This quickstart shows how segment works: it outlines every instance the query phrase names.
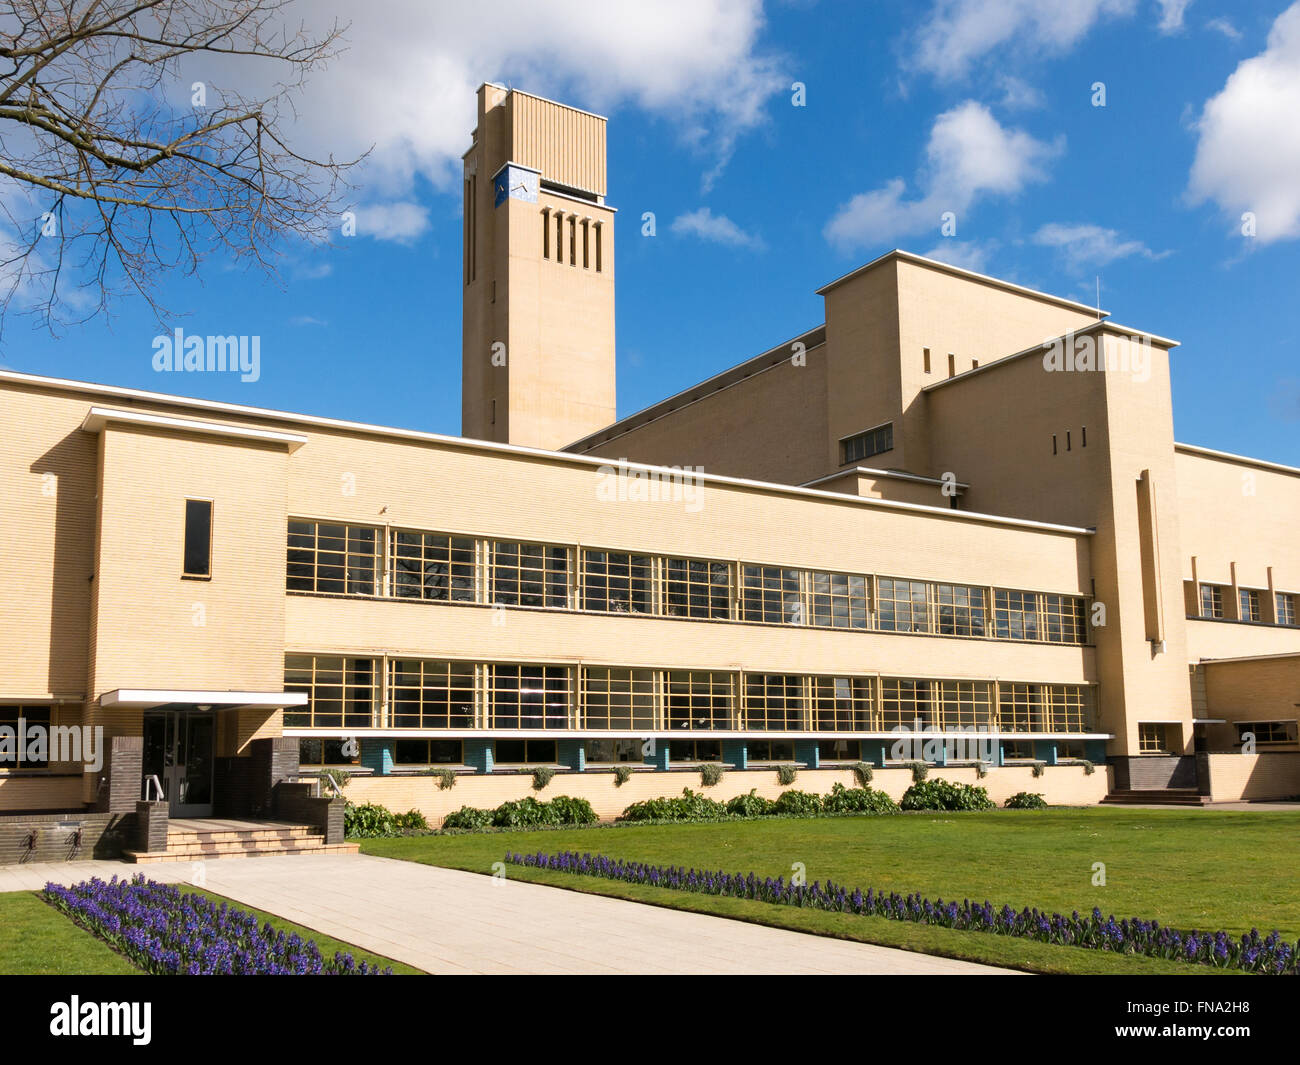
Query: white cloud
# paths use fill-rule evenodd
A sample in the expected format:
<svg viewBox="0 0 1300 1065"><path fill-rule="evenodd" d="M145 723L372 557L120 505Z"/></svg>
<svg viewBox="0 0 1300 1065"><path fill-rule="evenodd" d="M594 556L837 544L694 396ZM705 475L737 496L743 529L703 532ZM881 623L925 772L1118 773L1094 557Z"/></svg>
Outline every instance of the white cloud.
<svg viewBox="0 0 1300 1065"><path fill-rule="evenodd" d="M704 207L679 216L670 225L671 231L676 234L696 237L703 240L729 246L760 250L766 246L761 237L747 232L725 215L713 215L709 207Z"/></svg>
<svg viewBox="0 0 1300 1065"><path fill-rule="evenodd" d="M986 273L990 257L999 245L997 241L959 241L950 239L944 241L922 254L927 258L934 259L961 268L980 273Z"/></svg>
<svg viewBox="0 0 1300 1065"><path fill-rule="evenodd" d="M318 326L324 326L328 324L326 320L309 315L295 315L288 320L290 324L297 327Z"/></svg>
<svg viewBox="0 0 1300 1065"><path fill-rule="evenodd" d="M1045 104L1045 99L1041 90L1029 84L1022 79L1013 75L1003 74L998 78L998 86L1002 92L1001 107L1008 109L1026 110L1042 108Z"/></svg>
<svg viewBox="0 0 1300 1065"><path fill-rule="evenodd" d="M904 180L896 177L877 189L856 195L835 214L823 231L828 241L843 250L888 243L932 228L938 231L944 212L956 213L960 233L961 215L983 196L1012 196L1029 183L1044 179L1044 165L1063 151L1063 138L1046 143L1021 130L1002 127L987 108L974 101L967 101L935 118L928 143L926 167L920 182L921 194L908 200Z"/></svg>
<svg viewBox="0 0 1300 1065"><path fill-rule="evenodd" d="M1072 268L1101 267L1120 259L1136 255L1151 260L1163 259L1170 252L1154 252L1141 241L1126 239L1115 230L1091 224L1073 224L1049 223L1040 227L1031 238L1033 243L1058 250Z"/></svg>
<svg viewBox="0 0 1300 1065"><path fill-rule="evenodd" d="M1213 200L1238 228L1242 213L1253 212L1260 243L1300 237L1300 126L1295 120L1300 111L1300 2L1281 13L1271 28L1265 52L1240 63L1221 91L1206 103L1196 127L1199 139L1189 181L1188 195L1194 204Z"/></svg>
<svg viewBox="0 0 1300 1065"><path fill-rule="evenodd" d="M1241 33L1228 18L1219 16L1209 19L1206 23L1206 28L1220 33L1230 40L1236 41L1242 37Z"/></svg>
<svg viewBox="0 0 1300 1065"><path fill-rule="evenodd" d="M407 243L412 242L426 231L429 225L429 215L426 207L410 202L377 203L356 210L356 231L358 236L367 236L379 240Z"/></svg>
<svg viewBox="0 0 1300 1065"><path fill-rule="evenodd" d="M1180 32L1184 29L1184 20L1185 12L1193 0L1156 0L1160 13L1158 28L1162 34L1172 34Z"/></svg>
<svg viewBox="0 0 1300 1065"><path fill-rule="evenodd" d="M995 54L1002 60L1009 49L1021 58L1066 53L1102 19L1132 15L1138 0L1069 0L1063 3L1048 3L1043 0L937 0L913 41L913 61L920 69L945 81L965 77L976 63Z"/></svg>

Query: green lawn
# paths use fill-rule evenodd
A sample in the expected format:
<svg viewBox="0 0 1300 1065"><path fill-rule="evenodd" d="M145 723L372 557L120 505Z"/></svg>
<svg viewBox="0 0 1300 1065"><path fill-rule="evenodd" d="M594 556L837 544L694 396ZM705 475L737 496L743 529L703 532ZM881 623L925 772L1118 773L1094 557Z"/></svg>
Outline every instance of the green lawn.
<svg viewBox="0 0 1300 1065"><path fill-rule="evenodd" d="M0 893L0 975L105 975L142 974L140 970L101 940L43 901L37 893L27 892ZM419 974L420 970L378 955L374 955L305 927L214 893L190 891L256 915L261 923L270 922L277 928L313 940L327 959L339 951L351 952L357 960L393 969L394 974Z"/></svg>
<svg viewBox="0 0 1300 1065"><path fill-rule="evenodd" d="M793 863L803 862L809 880L830 878L847 886L922 893L928 897L971 898L1065 912L1099 907L1106 915L1149 917L1179 928L1280 931L1293 941L1300 936L1300 893L1294 889L1300 862L1300 813L1095 808L811 819L414 837L362 841L366 853L486 873L508 851L570 849L646 861L789 877ZM509 876L789 928L1045 972L1096 973L1205 972L1200 967L869 918L801 910L745 900L722 899L509 866ZM1106 886L1092 886L1095 862L1105 863Z"/></svg>

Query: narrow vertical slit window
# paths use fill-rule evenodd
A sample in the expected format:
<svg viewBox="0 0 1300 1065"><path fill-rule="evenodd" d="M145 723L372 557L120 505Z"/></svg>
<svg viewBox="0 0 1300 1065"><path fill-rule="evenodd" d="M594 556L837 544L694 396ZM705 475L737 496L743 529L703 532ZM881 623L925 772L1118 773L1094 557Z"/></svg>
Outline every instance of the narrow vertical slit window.
<svg viewBox="0 0 1300 1065"><path fill-rule="evenodd" d="M603 228L601 223L597 222L595 226L595 266L596 272L602 272L602 236Z"/></svg>
<svg viewBox="0 0 1300 1065"><path fill-rule="evenodd" d="M926 374L931 373L931 352L929 348L923 348L923 370Z"/></svg>
<svg viewBox="0 0 1300 1065"><path fill-rule="evenodd" d="M955 367L955 353L948 353L948 376L950 377L955 376L956 372Z"/></svg>
<svg viewBox="0 0 1300 1065"><path fill-rule="evenodd" d="M549 208L542 208L542 232L543 240L542 251L544 260L550 260L550 213Z"/></svg>
<svg viewBox="0 0 1300 1065"><path fill-rule="evenodd" d="M1086 426L1081 427L1081 447L1086 448L1087 444Z"/></svg>
<svg viewBox="0 0 1300 1065"><path fill-rule="evenodd" d="M1052 454L1055 455L1058 453L1057 438L1056 434L1052 434Z"/></svg>
<svg viewBox="0 0 1300 1065"><path fill-rule="evenodd" d="M186 499L185 504L185 519L183 553L183 576L207 578L211 576L212 502L208 500Z"/></svg>

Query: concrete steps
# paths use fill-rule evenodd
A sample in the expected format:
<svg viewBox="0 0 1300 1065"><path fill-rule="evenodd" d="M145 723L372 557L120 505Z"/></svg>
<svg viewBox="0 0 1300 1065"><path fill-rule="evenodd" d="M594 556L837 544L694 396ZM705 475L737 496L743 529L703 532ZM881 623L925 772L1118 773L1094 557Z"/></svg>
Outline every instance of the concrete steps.
<svg viewBox="0 0 1300 1065"><path fill-rule="evenodd" d="M354 854L359 852L359 845L352 843L326 844L323 837L307 826L284 824L263 823L234 829L228 824L218 824L211 828L169 827L166 850L149 852L125 851L124 860L137 864L148 864L296 854Z"/></svg>
<svg viewBox="0 0 1300 1065"><path fill-rule="evenodd" d="M1194 789L1130 789L1111 792L1100 801L1104 805L1166 805L1196 807L1207 805L1210 801L1209 797L1200 794Z"/></svg>

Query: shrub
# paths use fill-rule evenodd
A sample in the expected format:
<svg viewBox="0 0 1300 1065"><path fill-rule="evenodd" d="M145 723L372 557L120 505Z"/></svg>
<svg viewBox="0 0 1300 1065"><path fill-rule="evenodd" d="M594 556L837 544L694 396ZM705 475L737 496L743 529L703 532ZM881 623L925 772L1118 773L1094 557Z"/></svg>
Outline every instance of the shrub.
<svg viewBox="0 0 1300 1065"><path fill-rule="evenodd" d="M968 785L956 784L940 779L916 782L905 792L901 804L901 810L956 811L994 810L995 804L988 798L986 788Z"/></svg>
<svg viewBox="0 0 1300 1065"><path fill-rule="evenodd" d="M390 837L399 835L403 826L398 817L382 805L369 803L361 804L346 803L344 814L344 825L345 837L356 838L367 838Z"/></svg>
<svg viewBox="0 0 1300 1065"><path fill-rule="evenodd" d="M614 771L615 785L620 786L628 781L633 774L632 766L619 764L615 767Z"/></svg>
<svg viewBox="0 0 1300 1065"><path fill-rule="evenodd" d="M702 786L712 786L718 784L721 780L724 774L724 770L722 765L718 763L702 763L699 767L701 778Z"/></svg>
<svg viewBox="0 0 1300 1065"><path fill-rule="evenodd" d="M727 811L724 805L693 791L688 787L683 789L682 796L673 798L661 797L632 804L623 811L620 819L627 821L661 820L678 821L704 820L724 817Z"/></svg>
<svg viewBox="0 0 1300 1065"><path fill-rule="evenodd" d="M743 817L756 817L768 815L773 812L775 805L774 801L757 795L754 788L748 793L734 797L726 803L726 811L731 814Z"/></svg>
<svg viewBox="0 0 1300 1065"><path fill-rule="evenodd" d="M1036 778L1043 777L1045 770L1045 763L1041 761L1037 761L1033 763L1032 772L1032 776Z"/></svg>
<svg viewBox="0 0 1300 1065"><path fill-rule="evenodd" d="M921 783L927 779L929 771L929 766L925 762L915 761L910 762L905 762L904 766L911 769L914 783Z"/></svg>
<svg viewBox="0 0 1300 1065"><path fill-rule="evenodd" d="M861 787L865 788L870 784L873 778L873 767L869 764L863 761L859 761L850 766L856 780Z"/></svg>
<svg viewBox="0 0 1300 1065"><path fill-rule="evenodd" d="M544 789L550 782L555 774L554 767L543 765L535 768L532 775L532 787L539 791Z"/></svg>
<svg viewBox="0 0 1300 1065"><path fill-rule="evenodd" d="M589 801L585 799L560 795L551 800L549 804L558 818L560 824L569 825L587 825L596 823L598 819Z"/></svg>
<svg viewBox="0 0 1300 1065"><path fill-rule="evenodd" d="M420 831L429 829L428 821L422 812L416 809L412 809L403 814L395 814L394 818L399 830L406 831Z"/></svg>
<svg viewBox="0 0 1300 1065"><path fill-rule="evenodd" d="M798 768L793 765L779 765L777 769L778 783L783 786L787 786L793 784L797 778L798 772Z"/></svg>
<svg viewBox="0 0 1300 1065"><path fill-rule="evenodd" d="M1004 803L1004 807L1008 809L1044 809L1048 806L1043 795L1038 793L1020 792L1008 798Z"/></svg>
<svg viewBox="0 0 1300 1065"><path fill-rule="evenodd" d="M555 825L560 824L558 814L551 803L542 802L531 796L527 796L522 799L503 803L492 812L492 824L497 827L525 828L546 825Z"/></svg>
<svg viewBox="0 0 1300 1065"><path fill-rule="evenodd" d="M322 780L322 794L328 794L331 789L325 785L330 785L335 794L340 794L351 780L351 774L346 770L335 768L323 768L317 774Z"/></svg>
<svg viewBox="0 0 1300 1065"><path fill-rule="evenodd" d="M783 814L799 816L814 816L822 812L822 800L820 796L796 790L791 790L782 793L775 802L773 812Z"/></svg>
<svg viewBox="0 0 1300 1065"><path fill-rule="evenodd" d="M476 830L488 826L492 821L494 811L464 806L446 816L442 824L442 829Z"/></svg>
<svg viewBox="0 0 1300 1065"><path fill-rule="evenodd" d="M1080 763L1084 769L1084 774L1089 776L1094 774L1096 770L1096 766L1091 760L1083 759Z"/></svg>
<svg viewBox="0 0 1300 1065"><path fill-rule="evenodd" d="M836 783L832 788L831 793L822 799L821 808L824 813L854 813L895 814L899 812L899 807L886 793L868 788L847 789L842 784Z"/></svg>
<svg viewBox="0 0 1300 1065"><path fill-rule="evenodd" d="M424 774L436 778L439 790L449 790L456 785L457 775L454 770L448 767L439 767L427 770Z"/></svg>
<svg viewBox="0 0 1300 1065"><path fill-rule="evenodd" d="M974 765L976 771L977 779L983 779L987 776L989 767L987 763L982 760L977 760Z"/></svg>

